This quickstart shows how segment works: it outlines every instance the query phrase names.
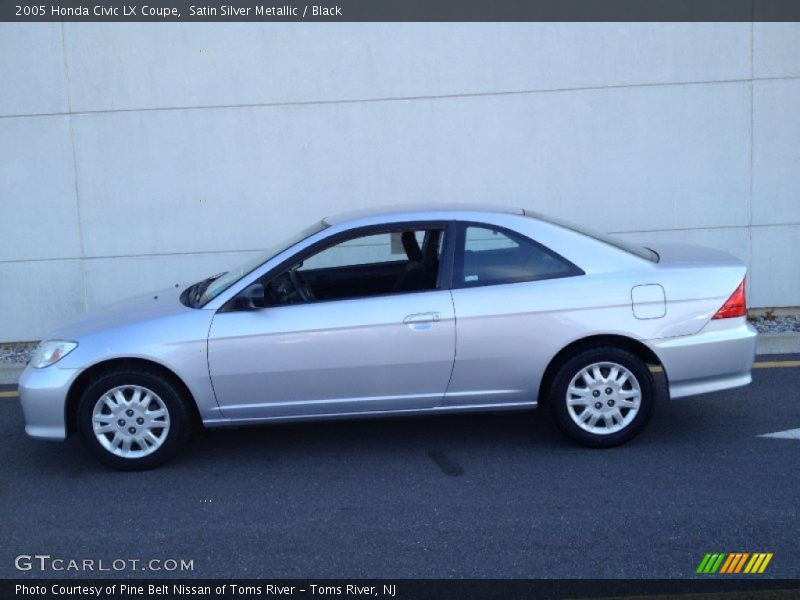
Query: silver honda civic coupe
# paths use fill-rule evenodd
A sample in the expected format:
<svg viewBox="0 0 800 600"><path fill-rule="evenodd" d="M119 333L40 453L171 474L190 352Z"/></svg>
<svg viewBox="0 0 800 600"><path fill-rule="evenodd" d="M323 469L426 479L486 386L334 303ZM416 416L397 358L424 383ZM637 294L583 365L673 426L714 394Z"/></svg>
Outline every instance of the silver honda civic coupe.
<svg viewBox="0 0 800 600"><path fill-rule="evenodd" d="M90 451L107 466L128 470L150 468L164 462L184 444L193 426L216 427L286 421L530 408L546 403L559 428L571 439L590 447L611 447L633 439L648 423L656 394L653 371L663 370L671 399L748 385L754 360L756 332L746 319L745 267L737 258L711 249L680 245L637 246L523 209L450 205L389 208L326 218L239 267L185 287L178 286L89 312L52 332L38 347L18 384L29 436L58 441L79 430Z"/></svg>

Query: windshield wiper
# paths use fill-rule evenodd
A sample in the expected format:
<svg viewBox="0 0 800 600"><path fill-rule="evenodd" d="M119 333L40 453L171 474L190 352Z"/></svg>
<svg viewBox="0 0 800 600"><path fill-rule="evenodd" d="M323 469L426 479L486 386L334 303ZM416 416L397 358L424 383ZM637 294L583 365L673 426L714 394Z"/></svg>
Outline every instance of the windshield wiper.
<svg viewBox="0 0 800 600"><path fill-rule="evenodd" d="M192 306L197 306L202 296L210 284L226 273L222 272L209 277L191 286L192 290L190 294L190 301Z"/></svg>

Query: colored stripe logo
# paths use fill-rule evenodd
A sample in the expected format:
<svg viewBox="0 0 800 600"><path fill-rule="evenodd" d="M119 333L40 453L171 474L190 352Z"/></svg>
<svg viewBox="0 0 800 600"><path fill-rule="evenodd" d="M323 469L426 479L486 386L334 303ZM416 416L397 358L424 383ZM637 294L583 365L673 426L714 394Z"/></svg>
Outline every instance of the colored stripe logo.
<svg viewBox="0 0 800 600"><path fill-rule="evenodd" d="M773 553L752 553L737 552L733 553L707 553L697 568L696 574L761 574L765 571L773 556Z"/></svg>

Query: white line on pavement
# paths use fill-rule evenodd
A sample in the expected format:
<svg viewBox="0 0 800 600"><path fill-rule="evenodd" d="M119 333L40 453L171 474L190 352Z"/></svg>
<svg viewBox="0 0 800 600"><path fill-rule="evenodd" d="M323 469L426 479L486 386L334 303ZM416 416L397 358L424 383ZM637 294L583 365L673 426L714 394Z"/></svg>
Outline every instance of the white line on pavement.
<svg viewBox="0 0 800 600"><path fill-rule="evenodd" d="M757 436L758 437L772 438L781 439L795 439L800 440L800 428L794 429L781 431L772 433L764 434Z"/></svg>

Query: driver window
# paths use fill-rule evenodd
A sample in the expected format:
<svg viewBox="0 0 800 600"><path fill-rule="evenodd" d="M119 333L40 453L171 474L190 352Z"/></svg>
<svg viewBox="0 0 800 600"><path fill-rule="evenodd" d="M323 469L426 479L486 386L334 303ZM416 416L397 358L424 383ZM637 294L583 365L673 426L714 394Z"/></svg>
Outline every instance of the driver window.
<svg viewBox="0 0 800 600"><path fill-rule="evenodd" d="M385 263L406 260L407 257L402 244L402 232L387 232L348 240L325 249L304 261L301 270L306 271L318 269ZM424 237L424 231L413 231L417 244L421 248Z"/></svg>
<svg viewBox="0 0 800 600"><path fill-rule="evenodd" d="M325 248L306 258L302 262L264 283L264 305L275 305L326 300L332 300L436 289L444 232L442 228L424 228L420 229L400 229L348 238Z"/></svg>

